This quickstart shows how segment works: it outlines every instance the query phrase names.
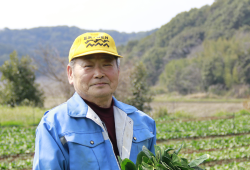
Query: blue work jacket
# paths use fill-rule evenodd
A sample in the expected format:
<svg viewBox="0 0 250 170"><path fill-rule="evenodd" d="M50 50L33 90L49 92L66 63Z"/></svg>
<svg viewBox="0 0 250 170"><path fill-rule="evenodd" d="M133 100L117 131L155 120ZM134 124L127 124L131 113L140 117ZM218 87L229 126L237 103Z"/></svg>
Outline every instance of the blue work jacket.
<svg viewBox="0 0 250 170"><path fill-rule="evenodd" d="M38 126L36 132L35 154L33 164L33 169L36 170L105 170L119 170L120 167L113 150L113 147L104 124L97 115L84 101L76 92L68 101L46 112ZM122 159L128 158L135 163L138 154L142 149L143 145L147 147L150 151L154 153L154 146L156 143L156 130L155 121L147 115L134 107L118 101L113 96L114 104L114 115L117 144L119 155Z"/></svg>

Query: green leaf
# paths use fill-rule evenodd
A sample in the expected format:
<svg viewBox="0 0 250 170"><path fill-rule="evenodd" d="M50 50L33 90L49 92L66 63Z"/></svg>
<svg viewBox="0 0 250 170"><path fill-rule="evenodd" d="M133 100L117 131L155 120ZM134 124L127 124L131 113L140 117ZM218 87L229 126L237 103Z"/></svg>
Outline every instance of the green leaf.
<svg viewBox="0 0 250 170"><path fill-rule="evenodd" d="M150 169L149 169L143 166L141 166L142 170L152 170Z"/></svg>
<svg viewBox="0 0 250 170"><path fill-rule="evenodd" d="M198 158L196 158L196 159L191 161L188 165L191 167L195 167L202 163L209 158L209 155L207 154L205 154L203 155Z"/></svg>
<svg viewBox="0 0 250 170"><path fill-rule="evenodd" d="M181 145L177 150L175 150L174 152L177 156L180 151L183 145L183 141Z"/></svg>
<svg viewBox="0 0 250 170"><path fill-rule="evenodd" d="M162 164L157 164L156 166L156 170L169 170L162 165Z"/></svg>
<svg viewBox="0 0 250 170"><path fill-rule="evenodd" d="M161 145L160 147L162 156L164 155L165 147Z"/></svg>
<svg viewBox="0 0 250 170"><path fill-rule="evenodd" d="M154 165L157 165L159 163L153 155L152 158L152 159L154 163Z"/></svg>
<svg viewBox="0 0 250 170"><path fill-rule="evenodd" d="M161 151L161 150L160 146L154 145L155 153L158 149L159 150Z"/></svg>
<svg viewBox="0 0 250 170"><path fill-rule="evenodd" d="M172 150L175 150L171 148L169 148L165 150L163 156L165 156L169 158L170 160L171 158L171 157L169 153L168 152Z"/></svg>
<svg viewBox="0 0 250 170"><path fill-rule="evenodd" d="M157 162L161 161L161 159L162 157L160 152L158 151L155 153L156 155Z"/></svg>
<svg viewBox="0 0 250 170"><path fill-rule="evenodd" d="M139 165L137 169L138 170L143 170L143 169L141 165Z"/></svg>
<svg viewBox="0 0 250 170"><path fill-rule="evenodd" d="M193 170L193 169L189 167L179 166L178 167L179 169L184 170Z"/></svg>
<svg viewBox="0 0 250 170"><path fill-rule="evenodd" d="M147 156L147 157L151 159L152 156L156 156L151 152L144 146L142 148L142 152L144 152Z"/></svg>
<svg viewBox="0 0 250 170"><path fill-rule="evenodd" d="M153 165L153 163L148 157L144 156L143 155L143 160L142 161L150 165Z"/></svg>
<svg viewBox="0 0 250 170"><path fill-rule="evenodd" d="M153 165L154 165L153 161L149 159L148 162L148 164Z"/></svg>
<svg viewBox="0 0 250 170"><path fill-rule="evenodd" d="M122 158L121 160L120 156L118 156L118 160L121 167L122 164Z"/></svg>
<svg viewBox="0 0 250 170"><path fill-rule="evenodd" d="M161 152L161 148L159 146L155 145L154 148L155 148L155 152L156 158L158 162L161 161L162 153Z"/></svg>
<svg viewBox="0 0 250 170"><path fill-rule="evenodd" d="M169 170L174 170L164 162L162 162L162 164L165 168Z"/></svg>
<svg viewBox="0 0 250 170"><path fill-rule="evenodd" d="M184 166L188 166L188 160L184 158L180 158L182 166L183 165Z"/></svg>
<svg viewBox="0 0 250 170"><path fill-rule="evenodd" d="M173 164L176 170L178 168L176 167L181 167L182 166L180 162L177 162L173 163Z"/></svg>
<svg viewBox="0 0 250 170"><path fill-rule="evenodd" d="M203 170L203 169L197 166L193 167L192 168L192 169L189 169L192 170L193 169L198 170Z"/></svg>
<svg viewBox="0 0 250 170"><path fill-rule="evenodd" d="M171 155L168 153L166 152L165 151L163 156L167 157L167 158L171 159Z"/></svg>
<svg viewBox="0 0 250 170"><path fill-rule="evenodd" d="M122 161L121 168L123 170L136 170L136 166L135 165L132 161L127 158L126 158Z"/></svg>
<svg viewBox="0 0 250 170"><path fill-rule="evenodd" d="M162 161L165 163L170 167L171 167L172 170L175 170L174 166L171 159L167 158L168 157L163 156Z"/></svg>
<svg viewBox="0 0 250 170"><path fill-rule="evenodd" d="M167 149L163 152L167 153L172 150L175 150L173 148L169 148Z"/></svg>
<svg viewBox="0 0 250 170"><path fill-rule="evenodd" d="M142 162L148 163L149 159L148 157L144 156L142 158Z"/></svg>
<svg viewBox="0 0 250 170"><path fill-rule="evenodd" d="M142 162L142 167L143 167L149 170L154 170L154 167L144 162Z"/></svg>
<svg viewBox="0 0 250 170"><path fill-rule="evenodd" d="M142 162L143 157L145 157L149 158L142 150L137 156L136 165L136 169L138 169L138 167Z"/></svg>
<svg viewBox="0 0 250 170"><path fill-rule="evenodd" d="M178 154L173 153L172 156L172 162L175 163L180 162L180 160L178 156L176 155Z"/></svg>

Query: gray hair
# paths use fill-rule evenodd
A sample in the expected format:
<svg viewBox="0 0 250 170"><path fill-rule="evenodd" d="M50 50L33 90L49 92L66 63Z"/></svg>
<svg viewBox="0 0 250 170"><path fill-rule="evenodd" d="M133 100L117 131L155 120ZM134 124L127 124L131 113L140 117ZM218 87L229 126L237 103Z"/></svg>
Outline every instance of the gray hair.
<svg viewBox="0 0 250 170"><path fill-rule="evenodd" d="M116 63L118 68L120 68L120 58L118 57L116 57Z"/></svg>
<svg viewBox="0 0 250 170"><path fill-rule="evenodd" d="M77 58L73 58L68 65L72 68L74 68L75 63L75 59ZM115 56L116 62L118 69L120 68L120 58Z"/></svg>
<svg viewBox="0 0 250 170"><path fill-rule="evenodd" d="M73 58L69 63L68 65L73 69L75 64L75 59L77 58Z"/></svg>

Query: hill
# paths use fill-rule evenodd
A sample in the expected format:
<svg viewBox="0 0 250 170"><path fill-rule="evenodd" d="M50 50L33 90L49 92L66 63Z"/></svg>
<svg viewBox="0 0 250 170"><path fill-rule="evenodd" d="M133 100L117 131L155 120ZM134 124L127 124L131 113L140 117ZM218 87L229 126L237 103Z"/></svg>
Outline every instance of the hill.
<svg viewBox="0 0 250 170"><path fill-rule="evenodd" d="M33 56L34 51L40 47L38 46L47 46L45 45L51 46L55 48L60 52L60 56L67 56L72 43L77 36L86 32L96 32L93 30L86 30L75 27L61 26L55 27L41 27L29 29L12 30L7 28L0 30L0 65L7 59L9 55L13 50L17 50L19 56L25 55L29 55ZM111 35L114 39L117 45L126 44L130 40L137 40L149 35L157 30L157 29L145 32L132 33L128 33L120 32L112 30L99 30L107 33Z"/></svg>
<svg viewBox="0 0 250 170"><path fill-rule="evenodd" d="M127 63L133 61L142 60L146 66L149 72L148 81L151 85L159 84L170 91L177 91L184 94L200 91L207 91L211 86L220 85L222 89L228 90L235 85L250 85L250 67L249 63L250 47L250 0L217 0L210 6L204 6L199 9L194 8L187 12L182 12L175 17L168 23L164 25L158 30L150 35L140 40L130 41L126 46L122 46L119 50L126 59ZM212 73L213 70L217 70L217 73ZM233 74L238 77L233 79ZM206 63L211 63L209 64L205 67ZM166 73L171 71L171 74ZM198 58L200 62L196 61ZM170 62L173 60L177 62ZM210 69L211 74L208 73ZM159 80L161 76L161 82Z"/></svg>

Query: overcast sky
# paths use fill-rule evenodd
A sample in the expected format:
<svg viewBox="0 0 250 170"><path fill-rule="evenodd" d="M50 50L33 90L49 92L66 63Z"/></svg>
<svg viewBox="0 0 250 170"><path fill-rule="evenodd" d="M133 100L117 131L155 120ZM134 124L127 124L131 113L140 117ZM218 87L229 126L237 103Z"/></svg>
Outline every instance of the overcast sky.
<svg viewBox="0 0 250 170"><path fill-rule="evenodd" d="M132 32L147 31L152 29L159 28L170 21L175 16L179 13L184 11L188 11L192 8L199 8L205 5L211 5L215 0L66 0L0 0L0 29L7 27L11 29L17 29L30 28L42 26L60 26L58 25L76 26L83 29L90 29L95 30L104 29L115 30L125 32Z"/></svg>

